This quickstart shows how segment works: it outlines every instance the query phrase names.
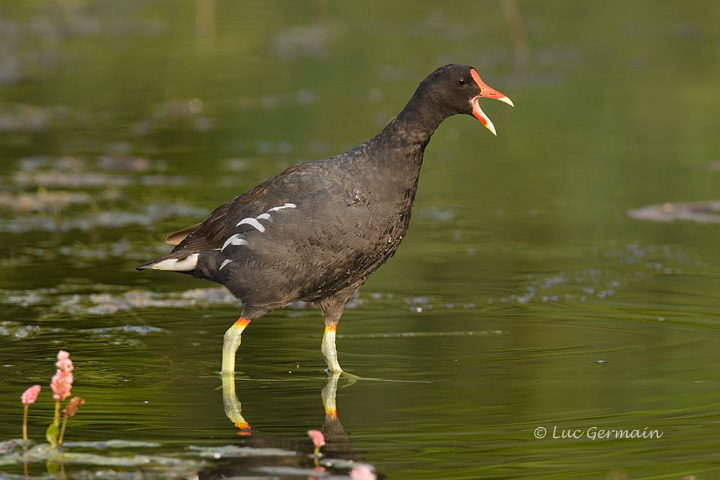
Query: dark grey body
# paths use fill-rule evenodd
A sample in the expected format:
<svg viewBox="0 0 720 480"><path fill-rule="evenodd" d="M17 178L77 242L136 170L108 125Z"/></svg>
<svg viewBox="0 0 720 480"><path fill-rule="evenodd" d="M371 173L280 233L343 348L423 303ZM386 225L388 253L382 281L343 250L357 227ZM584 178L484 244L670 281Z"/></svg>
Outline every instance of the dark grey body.
<svg viewBox="0 0 720 480"><path fill-rule="evenodd" d="M394 253L406 233L409 223L424 151L434 131L445 118L456 113L472 114L470 100L481 92L474 82L460 83L457 78L470 79L470 66L448 65L435 71L423 81L404 109L378 135L346 153L330 158L294 166L246 193L221 206L182 240L170 254L141 265L138 269L169 265L163 269L180 271L223 284L244 303L243 319L252 320L296 300L316 302L321 306L327 322L337 322L348 300L374 271ZM183 259L195 254L196 261L176 270L169 261ZM235 239L237 245L226 243Z"/></svg>

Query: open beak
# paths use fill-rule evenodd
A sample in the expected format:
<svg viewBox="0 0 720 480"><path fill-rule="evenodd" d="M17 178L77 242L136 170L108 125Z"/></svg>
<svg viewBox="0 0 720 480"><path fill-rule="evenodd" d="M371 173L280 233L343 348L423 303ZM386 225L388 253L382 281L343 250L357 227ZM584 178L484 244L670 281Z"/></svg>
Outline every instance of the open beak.
<svg viewBox="0 0 720 480"><path fill-rule="evenodd" d="M486 114L482 110L479 105L479 101L480 97L491 98L501 101L511 106L515 106L513 103L508 97L486 85L481 79L475 69L471 69L471 76L480 88L480 94L470 100L473 115L487 128L495 135L497 135L494 125Z"/></svg>

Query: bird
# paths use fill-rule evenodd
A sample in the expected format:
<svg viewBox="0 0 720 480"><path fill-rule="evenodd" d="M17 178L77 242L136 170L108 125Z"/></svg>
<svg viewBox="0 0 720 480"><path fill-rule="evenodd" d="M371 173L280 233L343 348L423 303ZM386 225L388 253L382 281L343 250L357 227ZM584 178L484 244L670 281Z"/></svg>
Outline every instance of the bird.
<svg viewBox="0 0 720 480"><path fill-rule="evenodd" d="M514 107L510 98L484 84L475 68L459 64L449 64L437 68L422 81L404 108L374 137L344 153L328 158L297 164L215 209L204 221L169 235L165 242L175 246L171 252L137 266L137 270L153 269L178 272L218 283L226 287L243 305L241 316L224 333L221 375L234 375L235 359L243 331L250 323L274 310L299 300L311 302L320 307L325 323L321 349L329 374L345 373L339 364L336 343L337 325L347 303L371 275L394 254L408 229L425 149L435 131L446 118L458 114L472 115L496 136L495 127L478 103L481 98L496 99Z"/></svg>

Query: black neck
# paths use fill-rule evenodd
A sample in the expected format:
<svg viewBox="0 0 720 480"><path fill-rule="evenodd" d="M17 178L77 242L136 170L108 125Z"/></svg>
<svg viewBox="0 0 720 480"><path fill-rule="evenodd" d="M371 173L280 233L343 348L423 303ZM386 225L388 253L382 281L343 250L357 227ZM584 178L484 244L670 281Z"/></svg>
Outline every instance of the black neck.
<svg viewBox="0 0 720 480"><path fill-rule="evenodd" d="M374 138L370 141L386 152L397 151L404 153L403 156L388 155L385 160L392 162L409 155L419 167L422 162L424 150L433 134L440 124L453 113L444 110L435 105L431 98L418 89L402 111Z"/></svg>

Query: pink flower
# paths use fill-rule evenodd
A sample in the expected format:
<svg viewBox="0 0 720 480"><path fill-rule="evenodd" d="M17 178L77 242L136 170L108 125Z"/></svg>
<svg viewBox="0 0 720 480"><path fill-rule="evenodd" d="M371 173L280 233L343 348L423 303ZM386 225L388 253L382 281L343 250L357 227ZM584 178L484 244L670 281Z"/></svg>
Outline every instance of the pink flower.
<svg viewBox="0 0 720 480"><path fill-rule="evenodd" d="M356 467L350 472L350 476L352 480L376 480L376 476L372 469L369 465L364 464Z"/></svg>
<svg viewBox="0 0 720 480"><path fill-rule="evenodd" d="M73 399L69 402L68 406L64 409L65 417L70 418L76 414L80 406L85 405L85 400L79 397L73 397Z"/></svg>
<svg viewBox="0 0 720 480"><path fill-rule="evenodd" d="M56 365L58 369L50 384L53 391L53 397L56 402L59 402L64 400L70 396L73 380L73 376L72 372L74 368L72 362L69 358L69 353L65 351L60 350L57 357L58 359Z"/></svg>
<svg viewBox="0 0 720 480"><path fill-rule="evenodd" d="M74 368L73 364L69 357L69 353L60 349L57 356L58 360L56 364L59 370L63 371L65 373L71 373Z"/></svg>
<svg viewBox="0 0 720 480"><path fill-rule="evenodd" d="M53 378L50 385L53 391L53 397L56 402L64 401L70 395L73 381L73 377L72 373L64 373L59 369Z"/></svg>
<svg viewBox="0 0 720 480"><path fill-rule="evenodd" d="M307 433L310 438L311 438L316 449L321 447L325 445L325 443L324 436L322 432L317 430L308 430Z"/></svg>
<svg viewBox="0 0 720 480"><path fill-rule="evenodd" d="M38 396L41 389L41 385L34 385L26 390L21 396L21 400L24 405L29 405L35 402Z"/></svg>

